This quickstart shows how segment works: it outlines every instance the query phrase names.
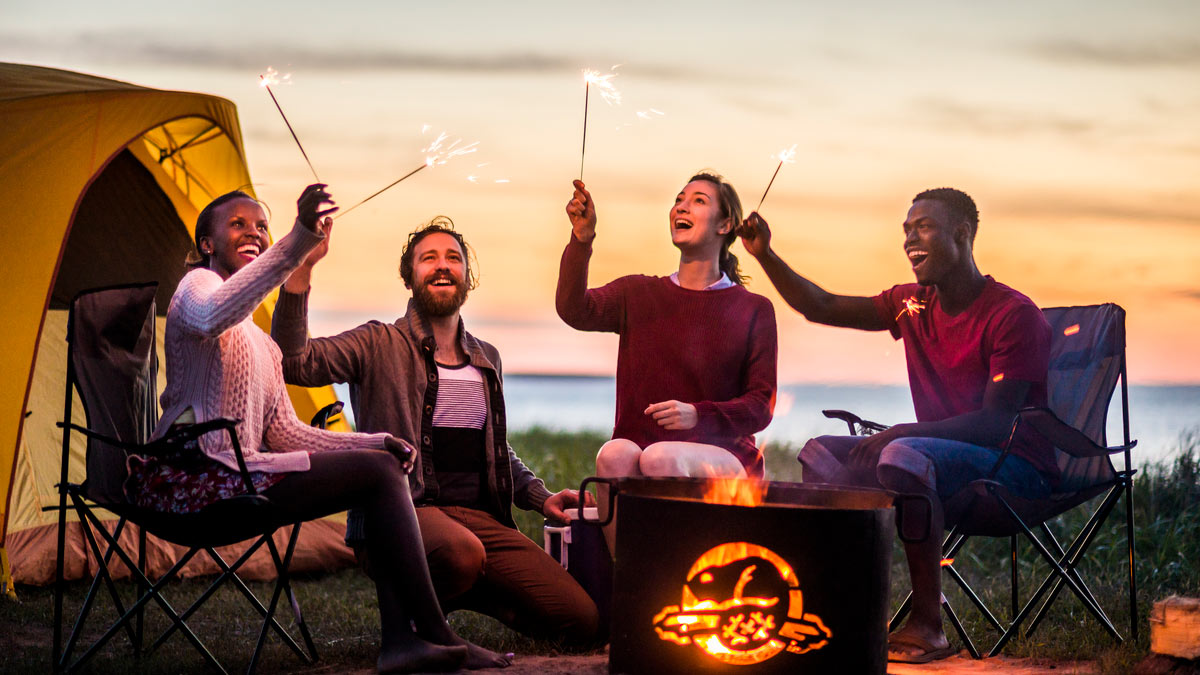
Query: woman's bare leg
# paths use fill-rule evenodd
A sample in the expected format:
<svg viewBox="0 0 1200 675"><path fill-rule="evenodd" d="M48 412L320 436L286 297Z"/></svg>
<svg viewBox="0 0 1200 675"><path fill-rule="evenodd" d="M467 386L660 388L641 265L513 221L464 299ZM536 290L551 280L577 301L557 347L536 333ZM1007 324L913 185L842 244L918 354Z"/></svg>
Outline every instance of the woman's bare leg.
<svg viewBox="0 0 1200 675"><path fill-rule="evenodd" d="M373 561L378 561L375 577L381 616L381 653L378 664L382 673L467 667L495 667L509 664L512 660L463 641L449 628L432 587L406 477L395 457L385 451L351 450L312 454L310 471L294 473L265 492L266 497L293 512L300 519L309 519L355 507L365 508L369 553Z"/></svg>
<svg viewBox="0 0 1200 675"><path fill-rule="evenodd" d="M657 442L649 446L641 453L639 469L642 475L660 477L738 478L746 478L745 468L737 457L723 448L706 444L687 442Z"/></svg>
<svg viewBox="0 0 1200 675"><path fill-rule="evenodd" d="M642 475L639 467L642 451L637 444L625 439L612 439L604 444L597 453L596 464L596 476L607 478L618 478ZM609 487L600 483L597 487L598 515L601 521L609 518ZM610 554L615 558L616 550L616 517L614 504L611 522L602 529Z"/></svg>

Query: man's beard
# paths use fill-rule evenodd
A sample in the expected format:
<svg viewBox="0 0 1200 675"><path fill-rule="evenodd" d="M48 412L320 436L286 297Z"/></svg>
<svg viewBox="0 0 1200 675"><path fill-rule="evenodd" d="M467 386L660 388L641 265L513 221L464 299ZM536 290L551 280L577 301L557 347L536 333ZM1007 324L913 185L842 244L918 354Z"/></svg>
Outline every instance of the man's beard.
<svg viewBox="0 0 1200 675"><path fill-rule="evenodd" d="M416 308L423 314L429 317L444 317L452 315L465 303L468 291L466 283L451 279L454 283L455 292L448 297L434 293L430 284L436 277L419 284L414 290L413 297Z"/></svg>

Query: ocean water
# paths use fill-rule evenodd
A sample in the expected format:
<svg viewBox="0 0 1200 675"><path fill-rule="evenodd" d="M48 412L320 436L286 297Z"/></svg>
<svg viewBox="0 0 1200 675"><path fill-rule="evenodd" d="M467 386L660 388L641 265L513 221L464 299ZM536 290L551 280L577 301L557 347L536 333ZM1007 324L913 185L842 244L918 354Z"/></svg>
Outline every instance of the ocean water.
<svg viewBox="0 0 1200 675"><path fill-rule="evenodd" d="M816 385L781 386L777 402L775 418L767 429L758 435L760 441L799 444L816 435L846 433L845 424L821 416L822 409L843 409L882 423L893 423L914 420L914 413L908 389L902 386ZM606 433L611 431L614 413L615 381L611 378L508 375L505 380L507 410L510 429L524 429L535 426L567 431L594 430ZM1189 431L1200 436L1200 386L1132 386L1129 391L1131 436L1139 441L1133 453L1135 465L1168 458L1179 448L1181 434ZM1120 444L1122 436L1118 391L1109 412L1108 438L1110 444Z"/></svg>

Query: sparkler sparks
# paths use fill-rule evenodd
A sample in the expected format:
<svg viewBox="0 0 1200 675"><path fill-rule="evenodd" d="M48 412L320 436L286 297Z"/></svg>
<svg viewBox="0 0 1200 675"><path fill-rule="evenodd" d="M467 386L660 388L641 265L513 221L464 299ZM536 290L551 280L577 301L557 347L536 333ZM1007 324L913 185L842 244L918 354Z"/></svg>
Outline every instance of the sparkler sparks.
<svg viewBox="0 0 1200 675"><path fill-rule="evenodd" d="M266 89L270 97L281 116L314 177L318 183L322 182L316 172L299 139L271 88L271 84L291 84L291 73L282 75L269 65L266 73L260 75L260 86Z"/></svg>
<svg viewBox="0 0 1200 675"><path fill-rule="evenodd" d="M582 181L586 148L587 126L590 90L594 84L603 100L610 105L614 103L621 104L621 95L612 83L612 79L616 77L617 73L613 72L603 75L596 71L584 68L583 73L585 84L585 106L584 110L580 173L580 181ZM609 70L614 71L619 66L614 66Z"/></svg>
<svg viewBox="0 0 1200 675"><path fill-rule="evenodd" d="M761 207L772 185L780 170L785 163L794 163L794 159L796 152L796 143L790 148L782 150L775 157L779 158L779 163L762 196L758 205L755 210L757 212Z"/></svg>
<svg viewBox="0 0 1200 675"><path fill-rule="evenodd" d="M333 217L343 216L422 170L429 167L444 165L451 159L460 156L473 153L478 150L479 142L464 143L460 137L450 141L447 133L441 132L429 145L421 150L426 155L423 163L396 180ZM423 134L431 127L425 124L422 129ZM468 181L473 177L468 176Z"/></svg>

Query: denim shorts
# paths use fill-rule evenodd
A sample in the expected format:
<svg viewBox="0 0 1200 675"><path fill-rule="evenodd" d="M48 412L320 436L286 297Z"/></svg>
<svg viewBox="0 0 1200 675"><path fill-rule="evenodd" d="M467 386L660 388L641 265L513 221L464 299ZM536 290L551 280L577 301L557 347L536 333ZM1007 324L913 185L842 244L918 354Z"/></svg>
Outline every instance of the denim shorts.
<svg viewBox="0 0 1200 675"><path fill-rule="evenodd" d="M886 446L880 454L879 464L908 473L944 499L948 499L972 481L987 477L1000 455L999 450L954 440L924 437L898 438ZM841 482L836 478L845 472L844 466L851 450L865 437L857 436L822 436L809 441L801 451L799 459L805 467L809 467L830 482ZM1009 454L993 478L1015 495L1029 499L1045 498L1050 492L1049 482L1033 465L1023 458Z"/></svg>

